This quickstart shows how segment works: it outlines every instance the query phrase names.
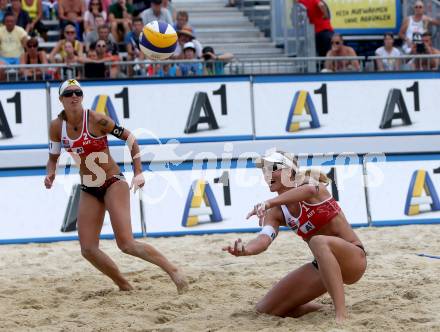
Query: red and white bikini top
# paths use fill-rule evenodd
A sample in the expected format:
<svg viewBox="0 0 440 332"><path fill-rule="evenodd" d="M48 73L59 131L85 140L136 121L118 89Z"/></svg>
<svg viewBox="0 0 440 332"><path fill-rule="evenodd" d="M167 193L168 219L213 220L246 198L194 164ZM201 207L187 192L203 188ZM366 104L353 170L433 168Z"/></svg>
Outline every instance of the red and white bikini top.
<svg viewBox="0 0 440 332"><path fill-rule="evenodd" d="M89 155L90 153L102 151L108 147L107 135L96 137L91 134L88 129L88 120L89 110L84 110L83 115L83 124L81 134L76 140L72 140L67 134L66 121L63 120L62 125L61 142L65 150L70 153L74 153L85 156Z"/></svg>
<svg viewBox="0 0 440 332"><path fill-rule="evenodd" d="M328 199L316 204L307 203L303 201L299 201L300 207L300 215L296 218L292 216L286 205L280 205L285 219L286 225L290 227L293 231L303 238L307 238L311 236L328 223L337 215L340 213L341 209L339 205L333 197L329 197Z"/></svg>

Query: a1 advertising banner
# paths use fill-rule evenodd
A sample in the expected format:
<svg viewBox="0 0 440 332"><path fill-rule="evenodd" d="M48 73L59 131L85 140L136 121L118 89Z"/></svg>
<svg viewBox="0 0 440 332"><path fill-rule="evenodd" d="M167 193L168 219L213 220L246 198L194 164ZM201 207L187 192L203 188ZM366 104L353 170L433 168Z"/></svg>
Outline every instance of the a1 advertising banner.
<svg viewBox="0 0 440 332"><path fill-rule="evenodd" d="M5 85L0 91L0 149L35 147L47 147L48 139L47 133L48 129L47 122L47 96L44 84L29 84L29 86L15 85Z"/></svg>
<svg viewBox="0 0 440 332"><path fill-rule="evenodd" d="M224 141L242 139L252 139L251 98L249 78L228 78L220 80L200 78L196 80L183 80L121 81L105 82L105 84L85 82L82 84L84 92L84 107L106 114L119 124L131 130L142 144L155 144L175 138L181 142L197 142ZM58 98L58 87L52 87L51 92L53 118L61 111L62 106ZM113 136L109 140L117 140Z"/></svg>
<svg viewBox="0 0 440 332"><path fill-rule="evenodd" d="M371 214L372 224L376 226L397 225L401 225L419 223L440 223L440 156L436 156L437 160L403 161L404 160L373 163L367 163L367 179L369 203Z"/></svg>
<svg viewBox="0 0 440 332"><path fill-rule="evenodd" d="M47 242L63 240L76 239L77 235L76 219L77 215L80 191L79 182L79 174L57 175L53 187L48 191L44 186L44 175L13 176L17 174L9 176L2 172L0 178L0 190L2 218L0 220L0 243L41 242ZM134 234L141 234L140 204L138 196L131 194L131 220ZM106 211L101 236L112 236L113 233L108 213ZM127 181L131 181L132 173L126 172Z"/></svg>
<svg viewBox="0 0 440 332"><path fill-rule="evenodd" d="M439 79L419 79L414 80L392 79L396 76L389 76L391 79L368 79L350 80L350 75L339 77L331 74L328 81L321 81L326 78L322 76L316 81L303 77L287 76L283 78L256 77L254 87L254 98L256 133L257 139L289 138L298 137L344 137L387 136L421 134L440 134L439 125L437 92Z"/></svg>
<svg viewBox="0 0 440 332"><path fill-rule="evenodd" d="M332 26L339 32L345 34L366 34L390 32L397 32L400 27L400 18L401 16L400 1L394 0L325 0L330 10Z"/></svg>
<svg viewBox="0 0 440 332"><path fill-rule="evenodd" d="M175 171L163 170L146 173L147 184L143 191L143 208L148 236L158 236L226 232L254 231L259 230L258 221L256 217L246 220L246 215L255 204L275 196L269 190L265 182L260 169L252 168L229 168L204 170L195 168L191 170L183 170ZM327 173L329 177L335 179L339 186L330 185L329 189L340 204L349 222L353 225L368 225L362 171L362 167L358 165L343 166L323 167L322 171Z"/></svg>

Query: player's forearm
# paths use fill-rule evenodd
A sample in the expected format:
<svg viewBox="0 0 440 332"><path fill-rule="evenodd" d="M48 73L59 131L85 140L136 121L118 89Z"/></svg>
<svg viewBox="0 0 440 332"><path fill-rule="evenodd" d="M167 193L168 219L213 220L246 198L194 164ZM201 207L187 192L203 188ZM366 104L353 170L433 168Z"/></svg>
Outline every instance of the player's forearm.
<svg viewBox="0 0 440 332"><path fill-rule="evenodd" d="M133 170L135 174L139 174L142 173L142 167L140 150L139 146L136 140L134 138L134 140L131 147L131 151L130 151L133 162Z"/></svg>
<svg viewBox="0 0 440 332"><path fill-rule="evenodd" d="M309 199L317 193L317 186L306 185L300 187L291 189L273 198L266 201L266 209L272 208L277 206L284 205L295 202L297 202Z"/></svg>
<svg viewBox="0 0 440 332"><path fill-rule="evenodd" d="M47 163L46 168L47 175L55 175L56 173L57 165L57 161L54 160L50 158Z"/></svg>
<svg viewBox="0 0 440 332"><path fill-rule="evenodd" d="M258 237L248 242L245 246L245 252L247 256L253 255L257 255L265 251L268 247L268 245L267 244L262 242L260 236L258 236Z"/></svg>

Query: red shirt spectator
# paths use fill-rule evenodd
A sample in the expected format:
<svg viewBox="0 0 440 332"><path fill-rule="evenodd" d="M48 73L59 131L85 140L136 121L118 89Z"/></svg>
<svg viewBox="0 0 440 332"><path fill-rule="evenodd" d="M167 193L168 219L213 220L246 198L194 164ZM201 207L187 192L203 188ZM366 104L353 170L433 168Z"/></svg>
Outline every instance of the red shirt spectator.
<svg viewBox="0 0 440 332"><path fill-rule="evenodd" d="M320 56L326 56L328 51L331 47L331 39L333 35L333 28L330 21L330 11L327 5L324 0L296 0L306 8L308 16L310 23L314 25L315 33L315 41L317 54Z"/></svg>

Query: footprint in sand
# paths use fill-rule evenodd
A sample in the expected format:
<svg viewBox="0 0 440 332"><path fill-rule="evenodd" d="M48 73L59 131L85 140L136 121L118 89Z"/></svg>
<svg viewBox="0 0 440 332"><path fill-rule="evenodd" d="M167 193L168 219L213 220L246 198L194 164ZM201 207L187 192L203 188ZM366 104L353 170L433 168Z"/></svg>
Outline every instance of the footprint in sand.
<svg viewBox="0 0 440 332"><path fill-rule="evenodd" d="M102 290L90 292L84 292L81 298L82 301L86 301L92 299L105 296L111 293L112 293L113 290L111 289L104 289Z"/></svg>

